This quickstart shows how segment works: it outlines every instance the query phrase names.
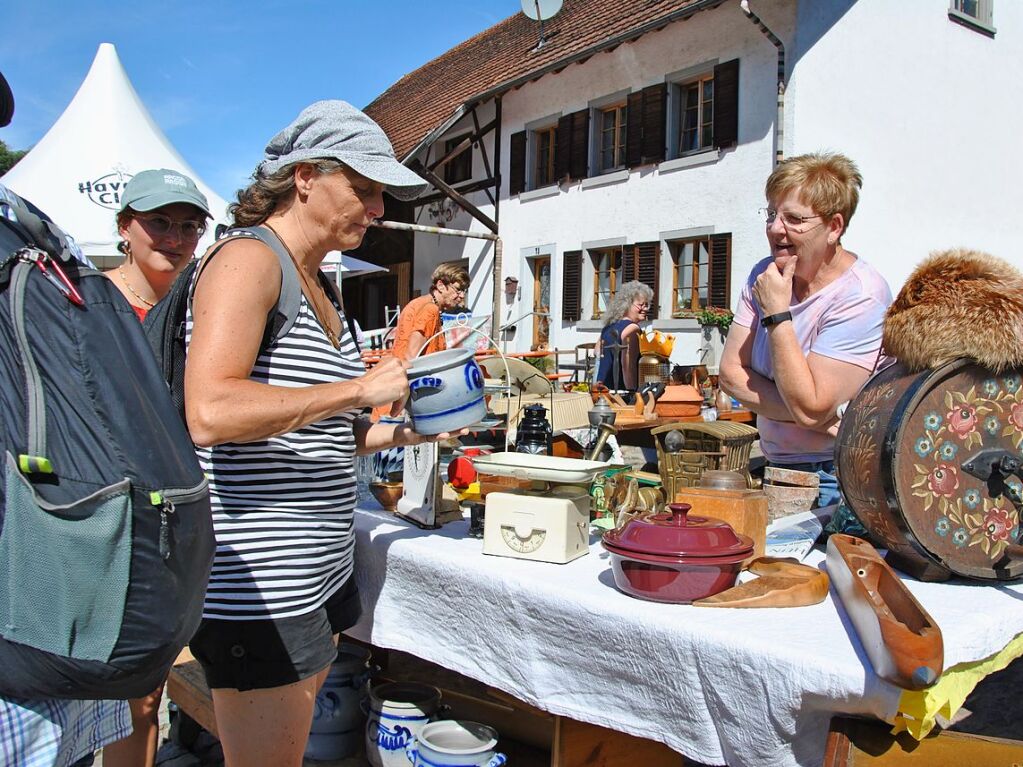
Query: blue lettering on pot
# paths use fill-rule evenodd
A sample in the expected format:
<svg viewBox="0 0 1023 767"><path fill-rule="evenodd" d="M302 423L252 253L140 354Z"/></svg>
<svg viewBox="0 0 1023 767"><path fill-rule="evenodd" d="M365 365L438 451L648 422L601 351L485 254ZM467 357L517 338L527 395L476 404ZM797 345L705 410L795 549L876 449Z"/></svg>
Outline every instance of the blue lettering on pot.
<svg viewBox="0 0 1023 767"><path fill-rule="evenodd" d="M410 396L414 400L437 393L444 388L444 383L440 377L425 376L409 381Z"/></svg>
<svg viewBox="0 0 1023 767"><path fill-rule="evenodd" d="M412 741L412 732L407 728L396 724L393 730L386 728L383 723L379 723L376 735L376 743L383 749L387 751L396 751L404 749L408 743Z"/></svg>
<svg viewBox="0 0 1023 767"><path fill-rule="evenodd" d="M479 366L472 360L464 367L464 372L467 388L471 391L475 389L483 389L483 378Z"/></svg>

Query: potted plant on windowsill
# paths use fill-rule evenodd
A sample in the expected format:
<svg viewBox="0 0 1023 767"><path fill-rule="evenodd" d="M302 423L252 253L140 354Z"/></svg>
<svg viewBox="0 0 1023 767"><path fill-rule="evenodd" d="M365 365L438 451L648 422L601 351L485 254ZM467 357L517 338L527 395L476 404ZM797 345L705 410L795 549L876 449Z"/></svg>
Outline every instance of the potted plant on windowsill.
<svg viewBox="0 0 1023 767"><path fill-rule="evenodd" d="M734 316L730 310L717 307L703 307L694 311L693 314L700 324L703 338L703 355L704 364L713 365L719 365L723 350L725 338Z"/></svg>

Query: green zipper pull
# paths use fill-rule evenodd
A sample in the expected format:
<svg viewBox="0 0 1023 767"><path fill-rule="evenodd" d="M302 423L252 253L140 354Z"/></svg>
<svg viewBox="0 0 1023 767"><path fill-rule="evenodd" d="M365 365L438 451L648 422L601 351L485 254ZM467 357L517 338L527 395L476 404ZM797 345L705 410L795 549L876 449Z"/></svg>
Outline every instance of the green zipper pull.
<svg viewBox="0 0 1023 767"><path fill-rule="evenodd" d="M36 473L45 474L53 474L53 468L51 462L46 457L23 454L19 454L18 459L18 463L20 471L25 474L32 474Z"/></svg>
<svg viewBox="0 0 1023 767"><path fill-rule="evenodd" d="M169 514L174 513L175 507L173 503L157 490L150 493L150 500L153 505L159 508L160 512L159 545L159 550L161 557L165 560L169 559L171 553L169 527Z"/></svg>

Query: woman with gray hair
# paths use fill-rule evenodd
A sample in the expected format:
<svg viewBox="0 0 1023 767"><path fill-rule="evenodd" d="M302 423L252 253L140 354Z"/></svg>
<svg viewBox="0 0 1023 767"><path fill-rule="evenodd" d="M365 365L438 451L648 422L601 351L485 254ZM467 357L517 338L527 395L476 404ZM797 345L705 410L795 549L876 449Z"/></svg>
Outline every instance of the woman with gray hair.
<svg viewBox="0 0 1023 767"><path fill-rule="evenodd" d="M597 381L614 390L636 390L638 385L639 337L640 329L638 323L646 321L653 297L653 289L639 281L630 281L622 285L617 291L602 318L604 324L595 352L599 360Z"/></svg>
<svg viewBox="0 0 1023 767"><path fill-rule="evenodd" d="M384 213L383 192L412 200L426 184L397 161L385 133L369 117L343 101L322 101L310 106L267 144L264 160L231 209L237 226L261 226L260 237L227 234L205 257L186 320L186 417L201 465L208 476L217 546L200 626L190 644L211 688L218 731L228 767L298 767L302 762L317 692L337 654L338 634L357 620L360 610L354 577L355 455L426 441L402 423L370 424L362 412L384 404L396 415L409 393L404 361L389 356L367 373L340 306L319 267L328 252L357 248L371 223ZM282 264L263 238L288 252L304 295L294 325L274 341L264 328L273 320L282 285Z"/></svg>

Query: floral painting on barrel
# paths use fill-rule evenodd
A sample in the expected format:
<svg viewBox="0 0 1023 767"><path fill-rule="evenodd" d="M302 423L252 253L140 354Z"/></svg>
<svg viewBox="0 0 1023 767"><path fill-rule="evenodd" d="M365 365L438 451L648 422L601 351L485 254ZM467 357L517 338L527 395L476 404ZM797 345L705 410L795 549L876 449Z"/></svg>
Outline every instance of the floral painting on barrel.
<svg viewBox="0 0 1023 767"><path fill-rule="evenodd" d="M966 392L945 391L943 408L922 411L922 428L913 444L915 454L923 463L914 463L916 478L913 484L913 494L922 499L925 510L936 509L935 532L959 548L977 546L994 562L1001 557L1009 543L1015 539L1019 522L1018 504L1023 500L1023 487L1015 476L1006 480L1006 493L990 499L980 485L962 472L961 463L969 455L981 448L985 440L1007 438L1018 451L1023 445L1023 387L1018 374L984 380L978 391L975 385Z"/></svg>

